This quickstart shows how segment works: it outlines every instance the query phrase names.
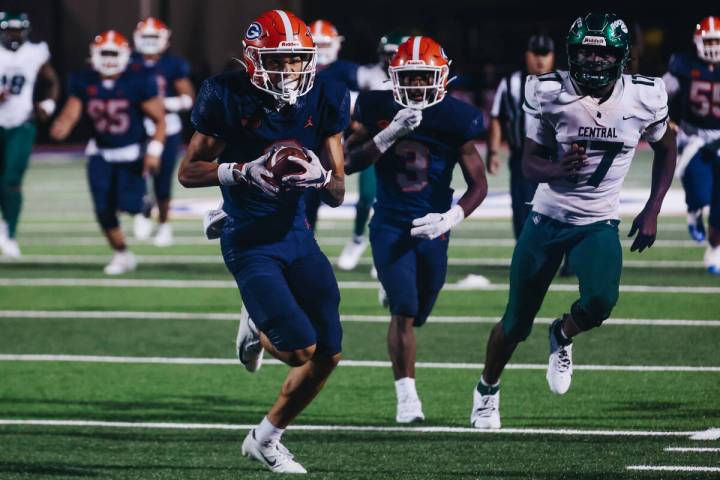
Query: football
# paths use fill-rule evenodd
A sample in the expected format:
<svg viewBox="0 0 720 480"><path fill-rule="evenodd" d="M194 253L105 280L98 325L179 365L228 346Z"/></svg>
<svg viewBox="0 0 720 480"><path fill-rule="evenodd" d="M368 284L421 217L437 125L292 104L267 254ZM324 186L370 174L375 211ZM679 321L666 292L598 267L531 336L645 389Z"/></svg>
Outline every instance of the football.
<svg viewBox="0 0 720 480"><path fill-rule="evenodd" d="M304 167L292 161L288 160L288 157L295 157L309 163L309 158L302 149L296 146L282 145L267 159L267 169L272 173L273 177L267 181L277 186L281 184L283 178L290 175L301 174L305 171Z"/></svg>

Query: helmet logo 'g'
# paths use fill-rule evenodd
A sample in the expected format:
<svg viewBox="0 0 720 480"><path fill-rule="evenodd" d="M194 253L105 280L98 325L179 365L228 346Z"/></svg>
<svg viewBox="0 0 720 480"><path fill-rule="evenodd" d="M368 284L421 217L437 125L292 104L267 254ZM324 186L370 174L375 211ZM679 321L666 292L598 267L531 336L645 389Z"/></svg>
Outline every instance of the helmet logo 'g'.
<svg viewBox="0 0 720 480"><path fill-rule="evenodd" d="M618 27L620 27L623 33L627 34L628 33L628 29L625 23L622 19L618 19L611 24L610 27L613 31Z"/></svg>
<svg viewBox="0 0 720 480"><path fill-rule="evenodd" d="M246 39L253 40L259 38L262 34L262 26L257 22L251 23L246 32Z"/></svg>
<svg viewBox="0 0 720 480"><path fill-rule="evenodd" d="M574 28L581 28L583 24L583 22L582 17L578 17L575 21L571 26L570 28L571 32Z"/></svg>

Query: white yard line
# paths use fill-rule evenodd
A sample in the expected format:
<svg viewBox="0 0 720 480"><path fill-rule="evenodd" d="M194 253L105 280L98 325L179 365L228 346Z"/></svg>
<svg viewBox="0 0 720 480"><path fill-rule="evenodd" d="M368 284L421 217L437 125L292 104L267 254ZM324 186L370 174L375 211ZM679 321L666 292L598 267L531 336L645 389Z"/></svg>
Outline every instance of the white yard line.
<svg viewBox="0 0 720 480"><path fill-rule="evenodd" d="M663 450L669 452L695 453L720 453L720 448L696 448L674 447L668 447Z"/></svg>
<svg viewBox="0 0 720 480"><path fill-rule="evenodd" d="M585 436L616 437L686 437L697 433L692 431L652 431L630 430L592 430L570 429L534 428L504 428L497 430L485 430L470 428L442 426L424 427L376 426L350 425L292 425L287 428L296 431L328 431L357 432L430 433L477 434L509 434L532 435ZM149 429L210 430L246 430L257 426L249 424L193 423L135 422L82 420L24 419L0 419L0 425L11 425L110 428Z"/></svg>
<svg viewBox="0 0 720 480"><path fill-rule="evenodd" d="M670 472L687 472L710 473L715 473L720 472L720 467L710 467L688 466L662 466L642 465L626 466L626 470L637 471Z"/></svg>
<svg viewBox="0 0 720 480"><path fill-rule="evenodd" d="M154 320L194 320L239 321L239 311L235 313L201 312L194 313L182 312L132 311L83 311L61 310L0 310L0 318L70 319L131 319ZM647 326L720 327L720 320L653 319L615 318L604 321L602 325ZM499 321L502 317L464 316L431 316L428 321L432 323L455 324L493 324ZM389 315L341 315L341 321L346 322L389 323ZM551 317L540 317L535 320L535 324L550 324L555 319Z"/></svg>
<svg viewBox="0 0 720 480"><path fill-rule="evenodd" d="M129 364L158 364L181 365L239 365L236 358L159 357L116 356L100 355L60 355L38 354L0 354L0 361L11 362L40 362L106 363ZM714 373L720 372L720 366L671 366L657 365L653 366L639 365L573 365L574 370L605 371L645 372L691 372ZM439 369L478 370L483 369L483 364L475 363L445 362L416 362L416 368ZM340 365L346 367L381 368L390 368L392 364L388 361L362 360L341 360ZM547 370L547 364L509 364L505 369L516 370ZM270 365L285 365L281 362L274 359L266 359L264 363Z"/></svg>
<svg viewBox="0 0 720 480"><path fill-rule="evenodd" d="M720 440L720 428L712 428L702 432L699 432L691 437L692 440Z"/></svg>
<svg viewBox="0 0 720 480"><path fill-rule="evenodd" d="M33 287L43 286L90 287L108 287L169 288L236 288L235 282L224 280L176 280L152 279L64 278L5 278L0 280L0 286ZM645 293L667 293L716 294L720 293L720 287L702 286L659 286L637 285L620 285L620 292ZM493 284L483 287L470 286L455 284L447 284L443 287L443 291L475 291L479 290L492 291L507 291L509 287L507 284ZM379 289L380 283L372 281L342 281L337 283L341 289L351 289L370 290ZM578 286L571 284L555 284L550 286L550 291L563 292L578 292Z"/></svg>

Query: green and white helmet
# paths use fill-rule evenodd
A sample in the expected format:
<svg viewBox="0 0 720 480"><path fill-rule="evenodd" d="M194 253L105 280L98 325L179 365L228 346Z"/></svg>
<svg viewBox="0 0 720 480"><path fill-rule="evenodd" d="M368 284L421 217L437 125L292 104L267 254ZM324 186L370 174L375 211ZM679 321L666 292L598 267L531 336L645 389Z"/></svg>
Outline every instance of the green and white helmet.
<svg viewBox="0 0 720 480"><path fill-rule="evenodd" d="M597 90L613 83L620 78L630 57L630 37L628 28L623 20L614 14L606 13L590 13L582 17L578 17L573 23L567 36L567 52L570 75L577 84L591 90ZM588 60L582 59L578 54L582 51L590 51L604 55L611 54L617 59L613 62L602 59Z"/></svg>
<svg viewBox="0 0 720 480"><path fill-rule="evenodd" d="M30 22L27 14L23 13L16 14L12 14L5 12L0 12L0 40L3 46L9 50L16 51L28 38L30 30Z"/></svg>

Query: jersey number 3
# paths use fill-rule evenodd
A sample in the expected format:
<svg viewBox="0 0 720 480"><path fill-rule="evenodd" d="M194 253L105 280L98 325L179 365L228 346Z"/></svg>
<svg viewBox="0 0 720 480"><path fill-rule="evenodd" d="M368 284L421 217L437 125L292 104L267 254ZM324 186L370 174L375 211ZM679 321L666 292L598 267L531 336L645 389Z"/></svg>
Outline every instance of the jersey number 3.
<svg viewBox="0 0 720 480"><path fill-rule="evenodd" d="M584 148L586 152L593 150L604 152L602 158L595 171L588 180L587 184L594 187L598 187L607 174L616 156L622 151L623 143L619 142L599 141L595 140L591 141L586 140L574 142L580 147Z"/></svg>
<svg viewBox="0 0 720 480"><path fill-rule="evenodd" d="M397 175L397 182L403 192L420 192L428 183L429 155L429 149L424 145L417 142L406 140L402 140L396 144L394 149L399 161L403 163L402 170Z"/></svg>

